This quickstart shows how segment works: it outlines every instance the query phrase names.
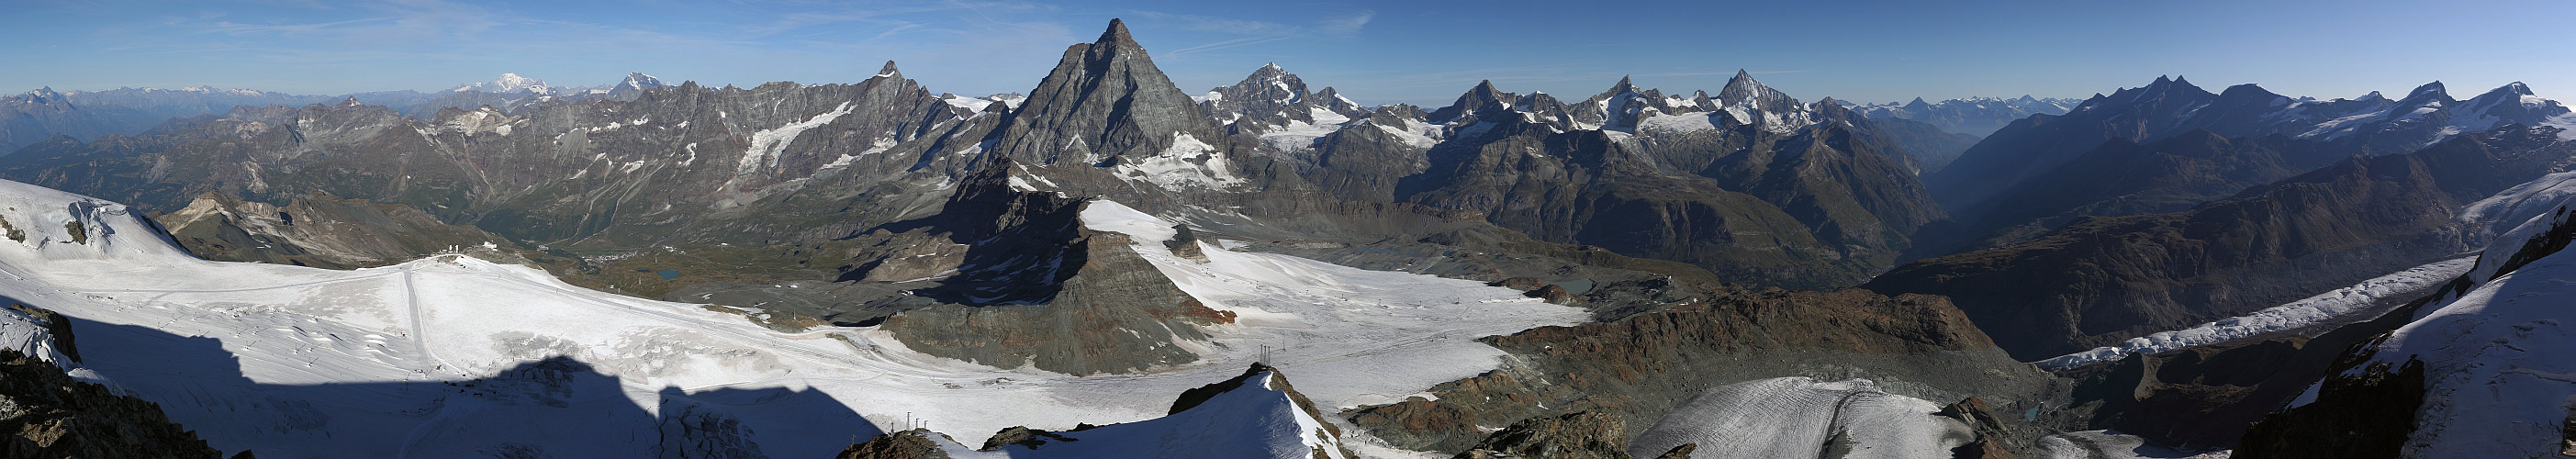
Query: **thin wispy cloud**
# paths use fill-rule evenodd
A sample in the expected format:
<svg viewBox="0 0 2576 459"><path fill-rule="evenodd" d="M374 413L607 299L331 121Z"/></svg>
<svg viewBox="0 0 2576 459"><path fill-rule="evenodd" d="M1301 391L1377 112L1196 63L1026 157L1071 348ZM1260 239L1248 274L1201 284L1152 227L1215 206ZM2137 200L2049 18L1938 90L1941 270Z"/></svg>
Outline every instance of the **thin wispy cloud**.
<svg viewBox="0 0 2576 459"><path fill-rule="evenodd" d="M1296 39L1346 39L1356 36L1377 15L1373 10L1363 10L1348 16L1329 18L1304 26L1257 20L1247 20L1147 11L1134 12L1141 18L1157 21L1180 30L1246 36L1180 48L1163 54L1169 57Z"/></svg>

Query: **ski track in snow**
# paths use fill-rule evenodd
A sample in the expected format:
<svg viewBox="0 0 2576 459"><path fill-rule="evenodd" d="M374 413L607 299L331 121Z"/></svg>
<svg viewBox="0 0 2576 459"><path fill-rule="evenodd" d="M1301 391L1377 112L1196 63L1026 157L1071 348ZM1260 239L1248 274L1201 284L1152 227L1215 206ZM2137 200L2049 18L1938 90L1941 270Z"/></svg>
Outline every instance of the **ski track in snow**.
<svg viewBox="0 0 2576 459"><path fill-rule="evenodd" d="M835 327L783 334L699 305L630 298L570 286L539 270L443 255L386 267L341 271L277 265L202 261L181 252L122 206L14 182L0 182L0 217L29 233L28 242L0 241L0 295L72 316L89 371L120 389L156 403L218 448L277 457L482 457L506 447L613 457L645 456L680 427L735 419L764 454L776 457L824 457L910 417L971 443L1009 425L1056 429L1159 418L1181 391L1234 377L1269 344L1274 363L1327 413L1362 404L1393 402L1437 384L1494 369L1503 353L1472 339L1540 326L1579 323L1585 313L1472 281L1349 268L1299 258L1207 248L1210 264L1174 257L1157 241L1171 236L1170 223L1100 200L1083 212L1086 225L1138 234L1136 249L1208 306L1239 313L1239 323L1209 327L1213 342L1187 342L1203 361L1150 374L1077 377L1026 368L1007 370L918 354L873 327ZM560 356L593 371L557 371L533 363ZM64 225L74 220L90 228L89 244L71 244Z"/></svg>

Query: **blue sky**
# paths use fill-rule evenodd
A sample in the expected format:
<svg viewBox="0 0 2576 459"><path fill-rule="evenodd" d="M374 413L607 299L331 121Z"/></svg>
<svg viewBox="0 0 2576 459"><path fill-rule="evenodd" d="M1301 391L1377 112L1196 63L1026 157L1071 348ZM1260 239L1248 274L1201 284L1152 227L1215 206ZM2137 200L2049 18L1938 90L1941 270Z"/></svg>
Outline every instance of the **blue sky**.
<svg viewBox="0 0 2576 459"><path fill-rule="evenodd" d="M632 70L701 84L750 86L769 81L856 82L890 59L932 90L976 95L1033 88L1069 44L1093 40L1110 18L1123 18L1175 83L1192 92L1235 82L1263 63L1276 62L1317 87L1334 86L1363 103L1444 104L1483 78L1509 91L1589 96L1625 75L1665 91L1715 90L1740 68L1805 101L1827 96L1869 102L1978 96L2081 96L2144 84L2159 75L2182 75L2211 90L2248 81L2291 96L2348 97L2375 90L2396 94L2438 79L2462 99L2514 80L2527 82L2543 96L2576 99L2576 2L1916 1L1483 2L1131 1L1096 2L552 1L540 2L251 0L247 1L0 0L0 92L202 85L319 94L401 89L437 90L512 72L560 85L607 85Z"/></svg>

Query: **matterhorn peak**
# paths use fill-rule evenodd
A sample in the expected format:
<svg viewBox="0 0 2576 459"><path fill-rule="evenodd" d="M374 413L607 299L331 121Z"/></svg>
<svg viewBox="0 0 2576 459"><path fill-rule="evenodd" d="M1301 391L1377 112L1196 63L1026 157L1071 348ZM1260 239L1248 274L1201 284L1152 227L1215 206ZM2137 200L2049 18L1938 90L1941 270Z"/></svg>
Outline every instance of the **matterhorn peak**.
<svg viewBox="0 0 2576 459"><path fill-rule="evenodd" d="M1124 45L1130 47L1139 47L1120 18L1113 18L1104 32L1095 43L1106 45Z"/></svg>

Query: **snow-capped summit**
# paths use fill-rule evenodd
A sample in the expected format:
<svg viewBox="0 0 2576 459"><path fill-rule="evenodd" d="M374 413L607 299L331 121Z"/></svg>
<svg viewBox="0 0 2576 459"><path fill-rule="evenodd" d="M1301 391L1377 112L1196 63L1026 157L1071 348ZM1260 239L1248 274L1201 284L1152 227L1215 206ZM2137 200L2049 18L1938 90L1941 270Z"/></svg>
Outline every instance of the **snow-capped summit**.
<svg viewBox="0 0 2576 459"><path fill-rule="evenodd" d="M551 88L545 84L542 80L520 76L513 73L504 73L495 80L490 82L474 83L460 86L451 90L451 92L479 92L502 93L525 92L543 94L552 92Z"/></svg>
<svg viewBox="0 0 2576 459"><path fill-rule="evenodd" d="M657 77L639 72L630 72L628 76L616 86L620 88L646 89L664 87L669 86Z"/></svg>
<svg viewBox="0 0 2576 459"><path fill-rule="evenodd" d="M603 94L608 98L614 100L632 100L641 95L645 90L672 86L653 76L639 72L630 72L621 82L605 89L591 89L590 93Z"/></svg>
<svg viewBox="0 0 2576 459"><path fill-rule="evenodd" d="M2495 125L2510 122L2532 123L2536 120L2543 120L2568 114L2570 110L2555 101L2538 97L2523 82L2513 82L2459 103L2458 109L2464 112L2470 121L2480 121Z"/></svg>
<svg viewBox="0 0 2576 459"><path fill-rule="evenodd" d="M1730 79L1716 98L1725 105L1722 109L1742 123L1759 125L1768 130L1777 131L1793 130L1811 123L1811 119L1804 107L1799 101L1754 79L1749 72L1740 69L1737 75Z"/></svg>

